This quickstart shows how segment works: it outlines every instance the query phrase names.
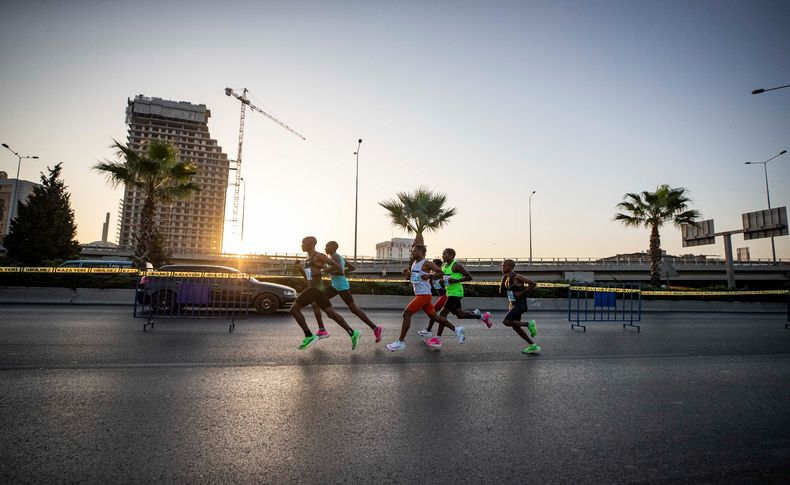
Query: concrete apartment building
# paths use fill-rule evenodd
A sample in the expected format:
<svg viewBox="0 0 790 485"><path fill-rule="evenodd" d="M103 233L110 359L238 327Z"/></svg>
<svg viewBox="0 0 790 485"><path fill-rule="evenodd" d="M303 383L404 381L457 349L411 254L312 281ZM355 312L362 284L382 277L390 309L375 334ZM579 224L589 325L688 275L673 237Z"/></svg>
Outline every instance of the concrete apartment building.
<svg viewBox="0 0 790 485"><path fill-rule="evenodd" d="M411 258L411 247L414 241L412 238L392 238L391 240L382 242L376 244L376 259L407 260Z"/></svg>
<svg viewBox="0 0 790 485"><path fill-rule="evenodd" d="M0 212L0 239L10 232L10 224L12 213L12 209L16 206L16 202L12 202L12 200L16 179L9 179L6 172L0 171L0 200L2 200ZM15 198L17 202L24 202L38 184L25 180L19 180L18 185L18 193Z"/></svg>
<svg viewBox="0 0 790 485"><path fill-rule="evenodd" d="M181 160L191 160L198 165L198 174L193 180L203 189L188 199L161 205L155 215L158 226L173 254L198 253L218 253L222 251L226 196L229 171L229 160L216 141L210 137L207 122L211 112L204 105L172 101L138 95L133 100L129 99L126 111L126 122L128 126L128 147L142 152L148 140L157 139L166 141L177 147ZM139 227L144 195L132 187L126 187L121 209L118 243L122 249L133 249L135 242L135 232Z"/></svg>

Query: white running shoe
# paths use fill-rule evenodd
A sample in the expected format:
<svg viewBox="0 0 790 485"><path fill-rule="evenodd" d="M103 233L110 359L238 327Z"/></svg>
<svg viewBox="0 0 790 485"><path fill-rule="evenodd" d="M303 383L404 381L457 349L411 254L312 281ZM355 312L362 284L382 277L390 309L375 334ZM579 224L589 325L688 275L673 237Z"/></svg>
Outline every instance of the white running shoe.
<svg viewBox="0 0 790 485"><path fill-rule="evenodd" d="M462 343L465 341L465 337L464 328L463 326L456 326L455 331L458 341L458 343Z"/></svg>
<svg viewBox="0 0 790 485"><path fill-rule="evenodd" d="M424 330L419 330L418 333L421 336L426 337L430 337L432 336L432 332L426 329L422 329Z"/></svg>
<svg viewBox="0 0 790 485"><path fill-rule="evenodd" d="M394 342L386 345L387 349L392 352L401 351L405 349L405 342L398 340Z"/></svg>
<svg viewBox="0 0 790 485"><path fill-rule="evenodd" d="M474 309L473 312L477 317L479 319L480 319L482 315L481 316L481 311L478 309Z"/></svg>

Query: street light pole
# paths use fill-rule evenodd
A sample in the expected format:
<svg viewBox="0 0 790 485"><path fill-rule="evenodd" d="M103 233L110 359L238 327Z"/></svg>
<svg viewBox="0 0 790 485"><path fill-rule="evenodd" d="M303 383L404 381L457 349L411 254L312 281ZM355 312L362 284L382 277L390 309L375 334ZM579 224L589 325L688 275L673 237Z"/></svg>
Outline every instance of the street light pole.
<svg viewBox="0 0 790 485"><path fill-rule="evenodd" d="M772 157L765 161L761 162L745 162L746 165L753 164L763 164L765 180L767 200L769 210L771 209L770 196L768 179L767 170L767 164L774 159L786 153L788 151L783 149L780 153ZM775 241L773 236L771 237L772 255L774 264L777 262L775 245Z"/></svg>
<svg viewBox="0 0 790 485"><path fill-rule="evenodd" d="M244 191L242 209L241 233L240 235L241 243L243 243L244 233L244 224L246 212L246 183L241 176L240 180L243 186Z"/></svg>
<svg viewBox="0 0 790 485"><path fill-rule="evenodd" d="M354 154L356 157L356 164L355 187L355 214L354 237L354 262L357 258L357 245L358 223L358 177L359 157L359 153L362 141L361 137L358 141L358 147Z"/></svg>
<svg viewBox="0 0 790 485"><path fill-rule="evenodd" d="M18 153L10 148L8 144L2 142L2 146L12 152L18 159L18 165L16 177L14 185L13 193L11 199L11 208L9 208L8 227L9 232L11 222L16 214L18 204L16 200L18 192L18 185L20 173L21 163L21 159L38 159L38 156L22 156Z"/></svg>
<svg viewBox="0 0 790 485"><path fill-rule="evenodd" d="M534 196L536 192L537 191L533 190L528 199L529 203L529 262L532 263L532 235L531 214L531 201L533 194Z"/></svg>
<svg viewBox="0 0 790 485"><path fill-rule="evenodd" d="M753 90L751 94L755 95L770 91L786 88L790 87L790 85L783 85L785 86L781 86L767 89L761 89L763 88Z"/></svg>

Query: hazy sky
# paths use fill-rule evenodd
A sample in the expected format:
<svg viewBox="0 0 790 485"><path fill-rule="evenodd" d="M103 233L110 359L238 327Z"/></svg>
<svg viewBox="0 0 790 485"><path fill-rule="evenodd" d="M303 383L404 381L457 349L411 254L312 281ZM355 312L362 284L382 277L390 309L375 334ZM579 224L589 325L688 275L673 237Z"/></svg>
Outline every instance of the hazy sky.
<svg viewBox="0 0 790 485"><path fill-rule="evenodd" d="M790 88L754 96L751 89L790 84L790 1L572 2L208 2L36 1L4 2L0 26L0 141L42 160L23 162L22 178L35 179L48 163L63 162L82 243L99 239L105 212L110 211L113 231L121 189L113 190L89 167L113 153L108 148L114 137L125 141L124 111L127 98L139 94L207 104L212 113L208 128L231 159L236 157L239 103L224 95L224 87L248 88L258 104L308 137L304 142L255 112L247 117L243 173L248 186L245 249L253 252L297 252L303 235L339 241L341 254L353 252L354 200L354 152L357 138L363 138L360 161L359 254L375 255L375 243L403 234L392 228L377 202L422 184L446 193L459 212L448 228L426 237L431 255L450 245L463 257L528 256L527 195L533 189L533 249L535 257L596 256L647 250L648 231L622 228L611 220L624 192L652 190L661 183L686 187L705 218L715 218L717 230L740 228L740 213L766 208L762 166L745 166L744 161L762 161L790 146ZM769 163L773 207L790 204L790 153ZM674 254L682 251L679 230L669 226L662 231L663 248ZM770 257L769 241L749 241L753 257ZM15 175L17 159L5 150L0 156L0 169ZM790 259L790 236L777 239L778 256ZM694 249L694 253L723 254L722 242ZM737 236L735 247L747 245Z"/></svg>

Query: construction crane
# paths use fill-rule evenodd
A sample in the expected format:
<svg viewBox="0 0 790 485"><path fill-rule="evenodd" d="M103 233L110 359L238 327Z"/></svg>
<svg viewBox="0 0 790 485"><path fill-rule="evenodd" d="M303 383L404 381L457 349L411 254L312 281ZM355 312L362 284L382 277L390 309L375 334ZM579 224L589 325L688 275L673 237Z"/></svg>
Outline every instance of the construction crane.
<svg viewBox="0 0 790 485"><path fill-rule="evenodd" d="M248 90L244 87L241 96L230 88L225 88L225 95L234 97L241 102L240 125L239 131L238 150L235 169L236 173L234 188L232 220L235 229L238 219L239 199L241 180L241 170L243 141L245 118L245 110L247 106L251 109L260 113L303 140L307 140L304 136L262 109L252 104L247 97Z"/></svg>

